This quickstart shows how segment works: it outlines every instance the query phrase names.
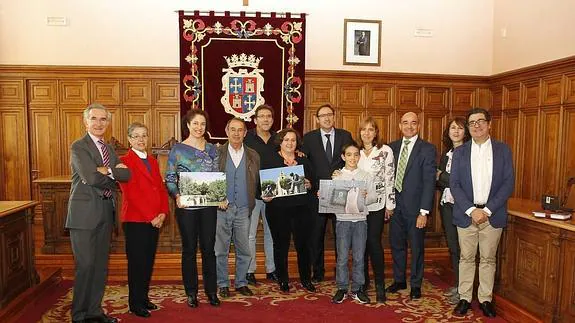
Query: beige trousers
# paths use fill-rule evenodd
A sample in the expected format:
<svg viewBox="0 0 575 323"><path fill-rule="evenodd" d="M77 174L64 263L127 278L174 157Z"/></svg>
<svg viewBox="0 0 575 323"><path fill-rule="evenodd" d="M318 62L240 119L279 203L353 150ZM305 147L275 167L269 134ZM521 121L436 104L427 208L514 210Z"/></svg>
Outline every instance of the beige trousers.
<svg viewBox="0 0 575 323"><path fill-rule="evenodd" d="M461 298L471 302L476 268L476 256L478 245L480 254L478 299L480 303L487 301L492 301L492 297L496 268L496 255L499 242L503 229L492 227L488 221L478 225L472 224L466 228L457 227L460 248L459 273L459 283L458 290Z"/></svg>

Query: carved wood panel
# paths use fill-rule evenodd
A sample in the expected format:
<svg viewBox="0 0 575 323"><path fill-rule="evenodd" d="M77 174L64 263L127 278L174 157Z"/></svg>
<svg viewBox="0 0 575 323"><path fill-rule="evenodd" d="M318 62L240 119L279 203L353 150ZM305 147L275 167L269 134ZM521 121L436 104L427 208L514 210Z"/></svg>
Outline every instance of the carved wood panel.
<svg viewBox="0 0 575 323"><path fill-rule="evenodd" d="M424 90L424 98L425 96L424 105L424 109L427 110L449 111L449 95L450 91L449 88L435 87L426 87Z"/></svg>
<svg viewBox="0 0 575 323"><path fill-rule="evenodd" d="M0 182L0 200L30 200L30 174L27 130L28 126L25 108L9 108L5 107L0 110L0 155L2 162L0 164L2 179Z"/></svg>
<svg viewBox="0 0 575 323"><path fill-rule="evenodd" d="M502 130L502 137L503 141L507 143L511 149L516 177L517 179L521 179L518 166L521 164L522 160L519 149L519 114L518 110L513 110L509 111L504 111L502 121L505 126ZM519 190L522 180L515 180L515 187L513 195L515 197L520 196Z"/></svg>
<svg viewBox="0 0 575 323"><path fill-rule="evenodd" d="M336 82L321 82L307 81L306 88L307 86L305 98L306 107L318 107L324 104L329 103L336 106Z"/></svg>
<svg viewBox="0 0 575 323"><path fill-rule="evenodd" d="M59 83L59 96L58 94L60 104L76 104L85 106L89 103L88 92L88 81L82 80L60 80Z"/></svg>
<svg viewBox="0 0 575 323"><path fill-rule="evenodd" d="M359 131L359 125L362 119L364 111L363 109L353 109L349 108L347 109L340 109L337 113L338 120L337 124L342 128L349 131L356 142L360 138L357 138Z"/></svg>
<svg viewBox="0 0 575 323"><path fill-rule="evenodd" d="M478 88L476 89L474 105L488 109L492 109L493 107L492 102L493 98L490 89L486 88Z"/></svg>
<svg viewBox="0 0 575 323"><path fill-rule="evenodd" d="M394 84L368 84L367 89L367 109L370 111L374 111L377 109L393 109L394 105Z"/></svg>
<svg viewBox="0 0 575 323"><path fill-rule="evenodd" d="M28 80L28 101L31 105L38 104L44 105L57 104L57 80Z"/></svg>
<svg viewBox="0 0 575 323"><path fill-rule="evenodd" d="M562 94L562 76L558 75L559 76L547 77L542 79L541 84L541 104L545 106L556 105L561 104Z"/></svg>
<svg viewBox="0 0 575 323"><path fill-rule="evenodd" d="M121 123L123 129L120 130L121 134L121 139L120 141L127 147L127 129L130 124L134 122L139 122L144 124L150 128L152 124L151 115L151 108L146 106L136 107L128 106L121 109L122 117L123 122ZM116 137L118 140L120 138Z"/></svg>
<svg viewBox="0 0 575 323"><path fill-rule="evenodd" d="M0 104L6 104L15 106L17 105L21 105L25 103L24 96L24 81L20 80L0 80Z"/></svg>
<svg viewBox="0 0 575 323"><path fill-rule="evenodd" d="M524 108L536 107L540 105L540 83L539 78L535 80L531 80L527 81L521 83L521 107Z"/></svg>
<svg viewBox="0 0 575 323"><path fill-rule="evenodd" d="M564 263L562 267L561 284L559 288L559 297L558 304L559 302L558 317L561 319L557 322L575 322L575 270L572 269L575 268L575 235L573 232L569 232L566 237L562 246L561 257Z"/></svg>
<svg viewBox="0 0 575 323"><path fill-rule="evenodd" d="M395 119L394 109L368 109L364 116L365 117L371 116L377 124L379 129L379 134L382 141L387 144L396 139L394 135L397 128L397 123Z"/></svg>
<svg viewBox="0 0 575 323"><path fill-rule="evenodd" d="M129 80L127 81L122 81L122 101L123 105L151 105L151 81L147 80Z"/></svg>
<svg viewBox="0 0 575 323"><path fill-rule="evenodd" d="M349 83L342 83L338 85L337 89L338 93L338 101L337 105L338 109L351 108L355 109L359 108L360 109L365 106L365 87L363 84Z"/></svg>
<svg viewBox="0 0 575 323"><path fill-rule="evenodd" d="M541 124L540 126L542 143L539 150L540 166L539 168L540 172L539 177L542 181L537 185L540 189L540 194L547 194L551 195L558 191L561 181L559 176L560 170L560 159L555 152L560 151L562 138L561 137L562 130L561 127L561 109L557 107L541 109Z"/></svg>
<svg viewBox="0 0 575 323"><path fill-rule="evenodd" d="M91 101L99 103L106 105L118 105L121 103L120 96L120 80L93 80L90 82L91 94Z"/></svg>
<svg viewBox="0 0 575 323"><path fill-rule="evenodd" d="M423 115L420 132L422 138L431 143L434 144L439 153L442 148L442 135L443 131L447 125L448 120L449 116L447 114L439 112L428 112L426 111Z"/></svg>
<svg viewBox="0 0 575 323"><path fill-rule="evenodd" d="M67 174L71 174L70 163L70 154L69 149L72 143L86 134L85 126L82 113L85 107L62 107L59 111L60 115L61 125L60 132L62 147L66 149L61 150L59 161L63 172Z"/></svg>
<svg viewBox="0 0 575 323"><path fill-rule="evenodd" d="M520 96L520 88L519 84L509 84L503 86L503 109L512 109L519 108Z"/></svg>
<svg viewBox="0 0 575 323"><path fill-rule="evenodd" d="M154 93L154 98L153 103L156 105L171 105L179 108L179 84L177 80L173 81L168 80L162 81L153 81Z"/></svg>
<svg viewBox="0 0 575 323"><path fill-rule="evenodd" d="M560 181L560 186L562 190L565 189L566 183L566 179L571 177L575 177L575 149L571 148L575 146L575 131L572 130L575 129L575 106L566 106L564 112L564 120L563 129L565 129L562 137L564 141L562 145L563 149L562 152L564 152L560 155L560 161L562 162L561 173L559 177Z"/></svg>
<svg viewBox="0 0 575 323"><path fill-rule="evenodd" d="M168 107L157 107L153 109L153 122L150 129L152 142L150 143L154 146L160 146L168 141L170 138L175 137L179 142L181 139L181 121L179 107L176 109Z"/></svg>
<svg viewBox="0 0 575 323"><path fill-rule="evenodd" d="M491 122L491 129L490 134L494 139L498 140L503 141L502 136L502 127L503 123L502 119L502 115L501 111L490 111L492 119Z"/></svg>
<svg viewBox="0 0 575 323"><path fill-rule="evenodd" d="M492 98L493 97L492 109L495 110L501 110L503 107L503 89L501 86L491 87Z"/></svg>
<svg viewBox="0 0 575 323"><path fill-rule="evenodd" d="M571 73L565 74L564 79L564 84L565 82L564 89L564 103L575 103L575 72Z"/></svg>
<svg viewBox="0 0 575 323"><path fill-rule="evenodd" d="M452 94L453 96L453 103L452 110L457 111L467 111L475 106L475 98L476 92L474 88L453 88Z"/></svg>
<svg viewBox="0 0 575 323"><path fill-rule="evenodd" d="M422 101L422 96L423 88L419 86L412 86L400 85L396 87L396 96L397 100L396 107L399 109L405 109L403 110L409 109L420 110L423 108Z"/></svg>
<svg viewBox="0 0 575 323"><path fill-rule="evenodd" d="M540 143L538 139L539 127L538 109L534 109L530 110L525 110L520 112L520 132L521 144L519 151L521 154L521 161L519 170L517 171L518 177L522 183L521 189L519 195L520 197L528 199L536 199L540 198L539 189L540 191L540 185L538 176L538 169L539 165L538 160L538 151Z"/></svg>

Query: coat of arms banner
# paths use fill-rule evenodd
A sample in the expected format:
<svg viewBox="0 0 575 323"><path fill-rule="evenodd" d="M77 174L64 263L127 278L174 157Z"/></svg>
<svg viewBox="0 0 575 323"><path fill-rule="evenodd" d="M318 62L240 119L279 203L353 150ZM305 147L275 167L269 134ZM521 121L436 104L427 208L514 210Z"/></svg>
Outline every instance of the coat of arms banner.
<svg viewBox="0 0 575 323"><path fill-rule="evenodd" d="M180 39L180 99L182 116L191 108L206 110L210 117L209 133L212 139L226 139L225 129L226 121L235 116L248 122L252 121L255 108L264 103L270 105L274 110L274 129L295 128L301 132L303 128L305 57L305 14L273 13L265 14L257 12L248 16L244 11L233 17L228 11L219 16L215 12L203 13L196 11L190 14L179 11Z"/></svg>

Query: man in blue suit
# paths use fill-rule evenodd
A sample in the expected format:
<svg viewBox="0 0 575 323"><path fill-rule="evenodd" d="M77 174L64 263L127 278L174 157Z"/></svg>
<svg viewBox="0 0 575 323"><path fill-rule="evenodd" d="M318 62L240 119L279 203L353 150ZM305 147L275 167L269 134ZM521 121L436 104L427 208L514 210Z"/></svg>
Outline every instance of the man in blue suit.
<svg viewBox="0 0 575 323"><path fill-rule="evenodd" d="M484 315L488 317L495 317L496 313L492 301L492 296L496 266L496 255L499 242L503 229L507 223L507 201L514 189L514 174L512 156L509 148L506 144L490 139L491 116L487 110L480 108L473 108L467 116L467 123L472 139L455 150L453 156L451 169L450 188L455 201L453 209L453 224L457 226L461 251L459 266L459 288L460 300L454 311L455 315L465 315L470 307L472 295L476 264L475 260L478 246L480 254L478 299Z"/></svg>
<svg viewBox="0 0 575 323"><path fill-rule="evenodd" d="M391 143L390 145L396 158L396 172L395 189L396 207L390 223L390 242L393 260L393 269L394 283L385 290L390 293L396 293L400 290L406 289L407 241L410 241L412 260L411 258L410 297L414 299L421 298L421 286L423 278L424 260L424 239L427 217L432 209L435 191L436 149L432 144L423 140L418 136L420 124L417 114L410 112L403 115L400 121L399 127L403 135L401 139Z"/></svg>

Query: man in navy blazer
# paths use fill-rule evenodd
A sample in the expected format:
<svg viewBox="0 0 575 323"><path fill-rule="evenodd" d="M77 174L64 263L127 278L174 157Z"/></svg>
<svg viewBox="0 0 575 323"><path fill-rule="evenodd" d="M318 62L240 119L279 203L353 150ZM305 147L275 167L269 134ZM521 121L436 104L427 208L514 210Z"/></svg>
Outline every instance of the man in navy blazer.
<svg viewBox="0 0 575 323"><path fill-rule="evenodd" d="M395 156L396 172L395 189L396 207L390 222L390 242L392 254L394 283L387 287L386 292L395 293L406 288L407 242L409 238L411 249L411 257L410 298L415 299L421 298L421 287L423 278L424 262L424 240L427 217L432 209L435 191L436 149L434 145L419 138L420 121L416 113L408 112L401 117L399 127L403 135L402 139L392 142L390 146Z"/></svg>
<svg viewBox="0 0 575 323"><path fill-rule="evenodd" d="M343 129L334 128L335 110L330 104L324 104L316 111L316 118L320 128L306 133L303 138L303 145L302 149L311 162L315 171L317 182L313 187L319 187L319 179L331 179L332 174L336 169L340 169L344 166L344 162L340 157L343 146L353 141L351 134L347 131ZM314 219L314 223L310 240L310 252L313 275L312 281L316 283L323 280L325 271L324 264L324 245L325 231L328 217L332 218L332 227L335 235L335 215L318 214L318 201L317 199L312 203L311 212Z"/></svg>
<svg viewBox="0 0 575 323"><path fill-rule="evenodd" d="M475 260L478 245L480 253L478 301L485 316L494 318L496 314L492 301L492 295L496 266L496 255L499 242L503 229L507 223L507 201L514 189L514 172L511 152L507 144L490 139L491 116L487 110L480 108L473 108L467 116L467 123L472 139L455 150L453 155L450 180L450 188L455 201L453 209L453 224L457 226L461 250L459 266L459 288L460 300L453 313L457 315L465 315L470 307L472 295L476 264Z"/></svg>

